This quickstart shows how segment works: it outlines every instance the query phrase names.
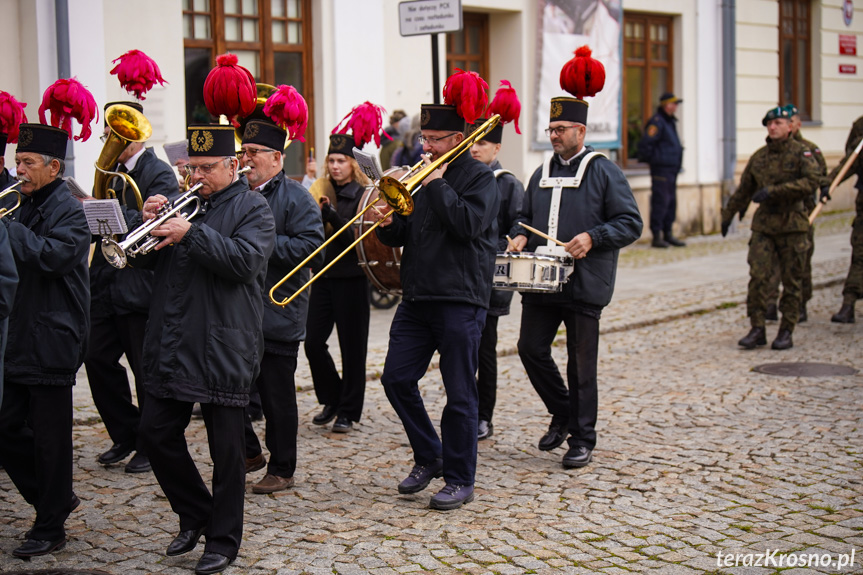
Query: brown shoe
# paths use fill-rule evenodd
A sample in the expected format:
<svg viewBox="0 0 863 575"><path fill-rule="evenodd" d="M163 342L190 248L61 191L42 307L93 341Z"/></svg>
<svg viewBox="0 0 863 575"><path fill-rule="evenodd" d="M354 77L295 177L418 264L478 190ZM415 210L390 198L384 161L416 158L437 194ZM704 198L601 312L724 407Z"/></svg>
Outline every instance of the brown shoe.
<svg viewBox="0 0 863 575"><path fill-rule="evenodd" d="M265 456L261 453L254 457L245 459L245 470L247 474L261 469L267 464Z"/></svg>
<svg viewBox="0 0 863 575"><path fill-rule="evenodd" d="M252 487L252 492L256 494L269 494L288 489L294 486L294 478L292 477L286 478L267 473L263 479Z"/></svg>

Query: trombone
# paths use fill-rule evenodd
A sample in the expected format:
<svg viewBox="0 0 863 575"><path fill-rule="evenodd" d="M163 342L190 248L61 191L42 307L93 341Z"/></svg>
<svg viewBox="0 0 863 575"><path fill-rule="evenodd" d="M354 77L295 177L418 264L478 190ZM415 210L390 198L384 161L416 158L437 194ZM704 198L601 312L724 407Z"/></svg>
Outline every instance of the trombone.
<svg viewBox="0 0 863 575"><path fill-rule="evenodd" d="M170 206L162 206L155 218L143 224L128 234L122 243L108 237L102 237L101 250L106 260L115 268L122 269L128 264L128 258L146 254L153 250L164 238L152 236L151 232L172 217L178 214L188 220L196 216L200 210L201 202L199 197L194 194L202 187L204 183L198 183L190 188L173 202ZM191 214L184 214L180 212L194 202L195 207ZM236 171L239 175L250 170L248 166Z"/></svg>
<svg viewBox="0 0 863 575"><path fill-rule="evenodd" d="M281 307L286 306L327 271L333 265L373 231L394 212L406 216L412 214L414 207L412 196L421 186L426 177L443 164L453 160L469 148L475 141L480 140L495 128L501 119L496 113L456 146L425 167L422 160L410 168L409 172L400 178L384 175L373 185L379 190L380 196L392 209L371 226L292 295L281 301L275 300L275 291L311 260L337 236L346 230L369 210L375 206L376 202L370 202L368 206L359 212L320 246L270 289L269 296L272 303Z"/></svg>
<svg viewBox="0 0 863 575"><path fill-rule="evenodd" d="M0 208L0 219L11 213L21 206L22 196L19 190L14 189L23 183L20 181L17 182L1 191L0 192L0 201L6 196L15 193L17 196L17 203L10 208Z"/></svg>

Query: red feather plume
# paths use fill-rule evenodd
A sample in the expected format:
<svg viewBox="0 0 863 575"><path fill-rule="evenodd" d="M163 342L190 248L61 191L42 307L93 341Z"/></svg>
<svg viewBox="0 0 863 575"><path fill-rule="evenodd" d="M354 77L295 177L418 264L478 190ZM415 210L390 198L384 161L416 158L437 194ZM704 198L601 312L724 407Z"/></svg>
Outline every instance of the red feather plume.
<svg viewBox="0 0 863 575"><path fill-rule="evenodd" d="M263 108L263 113L283 129L287 131L291 140L297 139L301 142L305 142L304 136L308 122L308 109L307 104L303 97L292 85L280 85L274 93L269 96Z"/></svg>
<svg viewBox="0 0 863 575"><path fill-rule="evenodd" d="M380 147L382 127L382 117L385 111L382 107L367 101L355 107L335 126L331 133L347 134L350 129L353 135L356 147L361 148L374 139L376 146ZM384 133L391 140L389 134Z"/></svg>
<svg viewBox="0 0 863 575"><path fill-rule="evenodd" d="M560 87L579 99L589 96L594 96L603 89L605 80L605 69L603 64L591 57L591 49L585 45L575 50L575 57L570 60L563 66L560 76Z"/></svg>
<svg viewBox="0 0 863 575"><path fill-rule="evenodd" d="M486 116L489 117L495 114L499 114L501 118L501 123L504 124L511 122L515 122L515 130L517 134L521 134L518 123L521 109L521 105L515 90L509 81L505 80L501 80L501 85L497 90L492 102L489 104Z"/></svg>
<svg viewBox="0 0 863 575"><path fill-rule="evenodd" d="M444 104L455 106L457 114L470 124L474 124L477 118L481 117L488 104L488 84L475 72L467 72L456 68L456 72L449 77L445 83L443 90Z"/></svg>
<svg viewBox="0 0 863 575"><path fill-rule="evenodd" d="M77 120L81 126L81 132L78 136L74 136L74 140L87 141L91 134L90 124L94 119L98 121L98 109L91 93L75 78L69 79L59 79L45 91L39 110L40 123L47 124L45 112L47 109L51 114L51 125L63 129L72 137L72 119Z"/></svg>
<svg viewBox="0 0 863 575"><path fill-rule="evenodd" d="M161 86L166 83L156 62L140 50L132 49L111 62L117 63L109 73L117 76L121 85L128 93L133 94L140 100L145 100L144 94L150 90L157 81Z"/></svg>
<svg viewBox="0 0 863 575"><path fill-rule="evenodd" d="M20 124L28 122L24 109L27 104L18 102L12 95L4 91L0 91L0 133L7 134L7 139L8 143L15 143L18 141L19 129Z"/></svg>
<svg viewBox="0 0 863 575"><path fill-rule="evenodd" d="M205 106L213 116L225 115L235 127L239 125L236 120L237 116L246 117L255 110L257 94L255 81L251 73L245 68L238 64L238 57L233 54L223 54L216 58L217 66L210 71L205 81L203 93Z"/></svg>

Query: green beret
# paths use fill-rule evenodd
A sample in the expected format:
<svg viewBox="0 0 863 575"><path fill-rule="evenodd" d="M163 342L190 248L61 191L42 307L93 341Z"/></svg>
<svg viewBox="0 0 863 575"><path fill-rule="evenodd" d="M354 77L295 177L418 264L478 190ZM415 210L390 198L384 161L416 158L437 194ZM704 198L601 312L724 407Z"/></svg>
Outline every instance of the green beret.
<svg viewBox="0 0 863 575"><path fill-rule="evenodd" d="M771 109L767 112L762 121L762 125L766 126L769 121L774 119L783 118L789 121L790 117L790 113L786 108L777 106L777 107Z"/></svg>
<svg viewBox="0 0 863 575"><path fill-rule="evenodd" d="M788 111L790 117L797 115L799 115L799 111L797 107L793 104L789 104L783 107Z"/></svg>

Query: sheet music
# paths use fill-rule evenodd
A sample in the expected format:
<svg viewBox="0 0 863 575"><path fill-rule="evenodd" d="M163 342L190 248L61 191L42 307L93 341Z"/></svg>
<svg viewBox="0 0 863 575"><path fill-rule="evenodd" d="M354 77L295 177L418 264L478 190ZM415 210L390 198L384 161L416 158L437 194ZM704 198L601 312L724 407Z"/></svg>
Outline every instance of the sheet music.
<svg viewBox="0 0 863 575"><path fill-rule="evenodd" d="M65 177L64 180L72 195L77 198L82 199L87 199L91 198L91 195L85 191L77 181L72 177Z"/></svg>
<svg viewBox="0 0 863 575"><path fill-rule="evenodd" d="M373 182L377 182L383 175L383 171L381 167L379 158L377 155L364 152L354 146L353 151L354 157L361 169Z"/></svg>
<svg viewBox="0 0 863 575"><path fill-rule="evenodd" d="M125 234L128 230L123 212L117 199L107 199L99 200L91 199L83 202L83 206L86 218L92 234L104 236Z"/></svg>

